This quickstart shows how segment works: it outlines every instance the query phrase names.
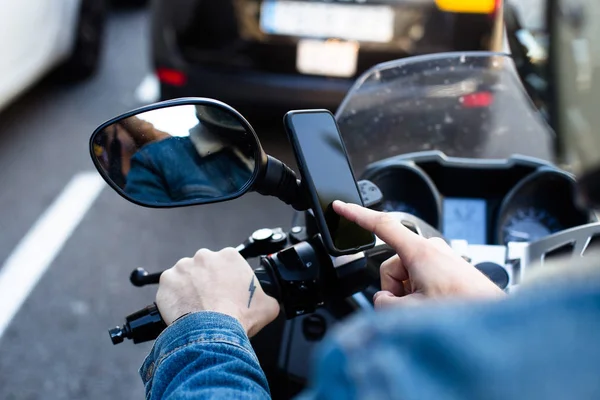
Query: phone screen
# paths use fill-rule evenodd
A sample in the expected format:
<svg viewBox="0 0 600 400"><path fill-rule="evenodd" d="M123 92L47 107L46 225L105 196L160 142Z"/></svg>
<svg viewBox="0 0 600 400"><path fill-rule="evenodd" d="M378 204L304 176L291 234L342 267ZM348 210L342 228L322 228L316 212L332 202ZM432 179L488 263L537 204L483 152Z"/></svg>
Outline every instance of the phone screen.
<svg viewBox="0 0 600 400"><path fill-rule="evenodd" d="M286 124L297 154L298 163L308 188L311 192L311 199L318 204L311 204L317 220L321 224L325 223L326 227L319 226L325 242L332 254L336 255L350 252L354 250L359 251L373 245L374 241L373 234L357 225L338 215L332 208L333 201L340 200L349 203L363 205L362 200L335 120L332 114L327 111L318 111L314 112L291 112L286 115ZM329 238L324 236L328 234Z"/></svg>

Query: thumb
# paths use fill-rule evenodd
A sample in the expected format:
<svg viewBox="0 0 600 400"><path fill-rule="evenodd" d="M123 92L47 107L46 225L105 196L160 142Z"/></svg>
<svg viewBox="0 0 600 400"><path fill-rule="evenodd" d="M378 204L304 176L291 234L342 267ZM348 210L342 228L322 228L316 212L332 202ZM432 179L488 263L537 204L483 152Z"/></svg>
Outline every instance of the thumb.
<svg viewBox="0 0 600 400"><path fill-rule="evenodd" d="M385 291L381 291L374 295L374 305L376 309L382 309L392 307L409 306L413 306L421 303L425 298L424 294L419 293L415 293L400 297L394 295L390 292Z"/></svg>

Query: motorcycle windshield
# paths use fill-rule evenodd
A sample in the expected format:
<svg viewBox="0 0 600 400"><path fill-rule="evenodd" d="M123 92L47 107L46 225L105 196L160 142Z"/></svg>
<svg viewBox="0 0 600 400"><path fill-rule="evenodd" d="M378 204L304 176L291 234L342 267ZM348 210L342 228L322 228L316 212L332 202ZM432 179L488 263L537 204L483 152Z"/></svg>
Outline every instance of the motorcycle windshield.
<svg viewBox="0 0 600 400"><path fill-rule="evenodd" d="M553 133L533 104L521 84L511 57L500 53L477 52L473 53L451 53L422 56L399 60L379 65L365 73L356 83L344 100L336 115L345 144L355 172L360 175L370 163L406 153L437 150L451 157L504 159L516 154L551 160L553 145Z"/></svg>

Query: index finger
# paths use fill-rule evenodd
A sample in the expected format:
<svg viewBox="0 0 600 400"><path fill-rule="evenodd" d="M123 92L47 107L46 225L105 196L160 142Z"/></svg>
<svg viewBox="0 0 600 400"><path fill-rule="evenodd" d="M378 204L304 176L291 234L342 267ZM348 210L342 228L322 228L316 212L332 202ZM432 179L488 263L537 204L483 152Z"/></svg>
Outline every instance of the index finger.
<svg viewBox="0 0 600 400"><path fill-rule="evenodd" d="M407 228L402 223L386 213L374 211L354 204L349 204L338 201L334 201L333 206L334 210L340 215L366 229L372 232L378 237L393 248L402 259L407 261L413 258L417 251L423 244L424 239Z"/></svg>

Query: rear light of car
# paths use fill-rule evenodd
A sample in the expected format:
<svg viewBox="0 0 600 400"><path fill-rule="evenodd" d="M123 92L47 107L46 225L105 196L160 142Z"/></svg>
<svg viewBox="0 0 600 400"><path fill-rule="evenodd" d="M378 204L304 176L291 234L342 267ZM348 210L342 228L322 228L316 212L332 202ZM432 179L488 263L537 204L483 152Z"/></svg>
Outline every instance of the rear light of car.
<svg viewBox="0 0 600 400"><path fill-rule="evenodd" d="M490 13L490 17L495 18L499 12L500 13L503 12L503 1L505 0L495 0L494 8L491 14Z"/></svg>
<svg viewBox="0 0 600 400"><path fill-rule="evenodd" d="M492 105L494 98L492 93L488 92L478 92L467 95L461 97L461 102L465 108L486 108Z"/></svg>
<svg viewBox="0 0 600 400"><path fill-rule="evenodd" d="M166 68L159 68L156 70L156 74L160 82L166 84L173 86L177 86L180 87L186 84L187 80L186 74L178 70Z"/></svg>

